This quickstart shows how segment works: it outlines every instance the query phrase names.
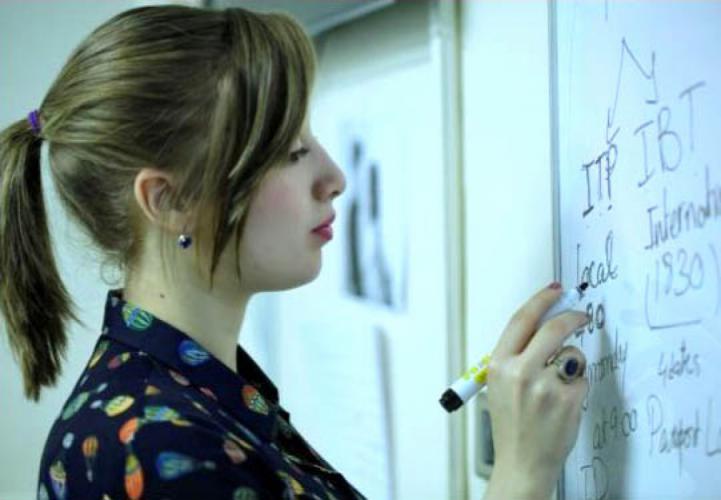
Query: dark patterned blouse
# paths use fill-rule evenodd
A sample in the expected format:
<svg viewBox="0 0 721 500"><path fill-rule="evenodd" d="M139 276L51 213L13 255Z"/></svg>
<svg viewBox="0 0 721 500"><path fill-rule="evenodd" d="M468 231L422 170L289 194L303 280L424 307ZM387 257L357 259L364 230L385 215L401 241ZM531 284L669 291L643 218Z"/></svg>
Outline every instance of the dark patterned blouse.
<svg viewBox="0 0 721 500"><path fill-rule="evenodd" d="M237 374L183 332L131 303L124 301L121 288L108 291L101 335L87 366L52 427L46 442L39 471L37 499L240 499L356 499L365 498L309 446L290 423L290 415L279 405L277 388L239 345L236 350Z"/></svg>

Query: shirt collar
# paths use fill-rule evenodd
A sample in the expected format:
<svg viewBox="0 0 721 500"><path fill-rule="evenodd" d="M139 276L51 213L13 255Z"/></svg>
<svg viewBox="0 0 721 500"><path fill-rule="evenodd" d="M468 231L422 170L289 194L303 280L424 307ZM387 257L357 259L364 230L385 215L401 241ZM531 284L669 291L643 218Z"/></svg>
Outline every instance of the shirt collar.
<svg viewBox="0 0 721 500"><path fill-rule="evenodd" d="M107 336L144 352L164 364L171 376L182 385L192 385L232 414L253 431L270 442L274 440L277 432L277 413L286 414L278 405L278 392L276 387L263 371L240 345L236 345L237 374L188 335L138 306L123 299L123 288L109 290L106 301L102 333Z"/></svg>

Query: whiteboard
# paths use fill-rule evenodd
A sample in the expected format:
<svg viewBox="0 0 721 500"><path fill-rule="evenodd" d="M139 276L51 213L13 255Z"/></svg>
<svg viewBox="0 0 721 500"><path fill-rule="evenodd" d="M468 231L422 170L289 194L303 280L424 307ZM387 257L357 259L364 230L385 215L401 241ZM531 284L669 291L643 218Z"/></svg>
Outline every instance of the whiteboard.
<svg viewBox="0 0 721 500"><path fill-rule="evenodd" d="M566 1L552 5L552 107L556 171L557 273L566 286L589 280L591 287L583 305L593 316L592 324L572 338L587 356L590 388L576 445L569 456L559 490L566 499L686 499L721 498L721 143L721 2L654 2Z"/></svg>

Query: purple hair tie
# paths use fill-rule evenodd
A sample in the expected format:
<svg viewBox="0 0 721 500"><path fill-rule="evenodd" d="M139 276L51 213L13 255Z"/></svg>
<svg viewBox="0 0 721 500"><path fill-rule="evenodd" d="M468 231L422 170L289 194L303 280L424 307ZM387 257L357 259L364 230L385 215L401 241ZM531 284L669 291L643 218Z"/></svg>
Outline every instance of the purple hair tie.
<svg viewBox="0 0 721 500"><path fill-rule="evenodd" d="M41 130L41 126L40 126L38 110L36 109L29 113L28 118L32 128L34 134L37 136L40 134Z"/></svg>

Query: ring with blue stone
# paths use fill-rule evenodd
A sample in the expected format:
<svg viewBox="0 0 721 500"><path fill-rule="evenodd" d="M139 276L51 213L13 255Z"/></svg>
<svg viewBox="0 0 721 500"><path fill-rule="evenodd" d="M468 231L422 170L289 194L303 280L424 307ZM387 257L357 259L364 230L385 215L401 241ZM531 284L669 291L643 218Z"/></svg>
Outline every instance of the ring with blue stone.
<svg viewBox="0 0 721 500"><path fill-rule="evenodd" d="M558 376L564 383L571 383L576 379L582 377L585 371L586 363L585 357L581 351L574 346L564 346L555 353L547 362L547 366L552 364L556 366Z"/></svg>

